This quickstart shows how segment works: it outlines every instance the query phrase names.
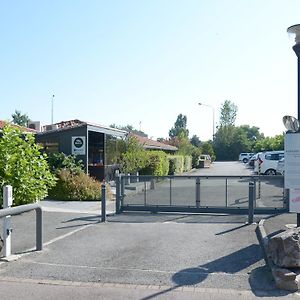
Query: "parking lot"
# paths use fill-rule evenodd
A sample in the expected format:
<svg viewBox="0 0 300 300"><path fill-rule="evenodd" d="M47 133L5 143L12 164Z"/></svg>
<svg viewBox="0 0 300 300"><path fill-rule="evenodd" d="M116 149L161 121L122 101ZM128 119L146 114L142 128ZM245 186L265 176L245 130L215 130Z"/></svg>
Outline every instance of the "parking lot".
<svg viewBox="0 0 300 300"><path fill-rule="evenodd" d="M86 290L85 296L95 297L95 290L104 299L196 299L201 294L202 299L233 299L239 297L250 299L261 296L289 298L291 295L276 288L262 258L262 254L255 235L255 225L246 224L247 216L218 214L171 214L127 213L109 216L107 223L99 223L100 217L97 213L75 211L81 205L76 202L76 209L59 213L59 206L53 211L44 211L44 250L40 252L27 251L34 246L34 230L35 222L34 213L26 213L13 217L13 252L21 254L21 258L15 262L0 262L0 299L14 299L22 291L23 299L27 299L26 292L35 288L37 296L43 294L46 299L54 299L59 286L61 295L65 295L65 299L75 299L70 288L77 289L80 296ZM48 286L53 286L53 298L45 294ZM244 165L234 164L245 172ZM10 294L4 292L10 286ZM212 172L213 169L199 171ZM255 217L256 222L262 217ZM95 207L95 202L90 205ZM15 290L11 287L15 285Z"/></svg>

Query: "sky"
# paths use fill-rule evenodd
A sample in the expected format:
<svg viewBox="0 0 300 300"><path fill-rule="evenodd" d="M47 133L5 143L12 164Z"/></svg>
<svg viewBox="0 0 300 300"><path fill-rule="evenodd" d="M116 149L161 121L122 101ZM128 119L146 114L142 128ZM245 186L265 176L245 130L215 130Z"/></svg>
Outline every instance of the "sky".
<svg viewBox="0 0 300 300"><path fill-rule="evenodd" d="M51 124L52 95L56 95L53 102L53 122L78 119L108 126L114 124L121 126L130 125L147 133L150 138L167 137L179 114L186 115L190 136L197 135L202 140L212 139L214 110L216 127L218 125L220 108L226 99L238 106L236 125L257 126L266 137L281 134L285 129L281 120L284 115L297 116L297 59L286 31L289 26L300 23L300 1L296 0L143 0L81 0L8 1L0 0L0 120L11 120L11 116L16 109L28 115L32 121L41 121L42 125ZM199 101L209 106L198 106Z"/></svg>

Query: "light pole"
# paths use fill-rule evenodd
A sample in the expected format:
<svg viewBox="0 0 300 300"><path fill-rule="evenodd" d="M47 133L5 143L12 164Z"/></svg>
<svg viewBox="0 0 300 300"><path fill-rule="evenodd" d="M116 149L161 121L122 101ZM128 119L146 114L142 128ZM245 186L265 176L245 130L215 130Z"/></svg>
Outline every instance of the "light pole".
<svg viewBox="0 0 300 300"><path fill-rule="evenodd" d="M53 125L53 109L54 99L55 95L52 95L51 100L51 125Z"/></svg>
<svg viewBox="0 0 300 300"><path fill-rule="evenodd" d="M298 59L297 58L298 68L298 89L297 106L297 110L298 114L297 115L297 119L300 120L300 24L295 24L297 25L290 26L287 30L288 34L293 36L295 40L295 44L293 47L293 49ZM300 225L300 215L298 212L297 214L297 227L299 227Z"/></svg>
<svg viewBox="0 0 300 300"><path fill-rule="evenodd" d="M199 102L198 105L206 106L211 108L212 109L213 117L213 131L212 140L214 140L215 136L215 111L214 107L208 104L206 104Z"/></svg>

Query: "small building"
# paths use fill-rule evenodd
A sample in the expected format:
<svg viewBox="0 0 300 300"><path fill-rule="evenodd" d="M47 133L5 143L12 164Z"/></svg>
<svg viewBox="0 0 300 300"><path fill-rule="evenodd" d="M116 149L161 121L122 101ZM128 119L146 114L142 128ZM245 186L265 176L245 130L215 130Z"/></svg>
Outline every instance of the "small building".
<svg viewBox="0 0 300 300"><path fill-rule="evenodd" d="M108 127L93 123L81 121L76 119L76 120L65 121L51 125L44 126L44 131L36 133L36 141L42 145L47 153L62 152L67 155L75 155L78 159L82 160L85 170L89 175L101 181L104 179L109 180L113 177L114 170L118 168L117 163L114 159L114 155L109 155L108 150L110 151L117 150L118 144L116 140L126 138L127 132L125 131Z"/></svg>

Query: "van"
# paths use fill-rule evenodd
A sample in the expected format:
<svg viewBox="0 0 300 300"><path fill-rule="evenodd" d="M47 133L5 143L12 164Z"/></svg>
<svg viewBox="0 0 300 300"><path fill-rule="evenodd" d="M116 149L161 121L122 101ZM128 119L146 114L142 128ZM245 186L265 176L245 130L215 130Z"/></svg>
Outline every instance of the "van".
<svg viewBox="0 0 300 300"><path fill-rule="evenodd" d="M247 163L249 160L254 154L255 153L240 153L239 156L239 161L241 161L245 163Z"/></svg>
<svg viewBox="0 0 300 300"><path fill-rule="evenodd" d="M254 172L258 174L272 175L276 175L276 170L278 162L278 161L284 157L284 150L279 150L281 151L270 151L264 152L258 155L258 159L255 162Z"/></svg>

